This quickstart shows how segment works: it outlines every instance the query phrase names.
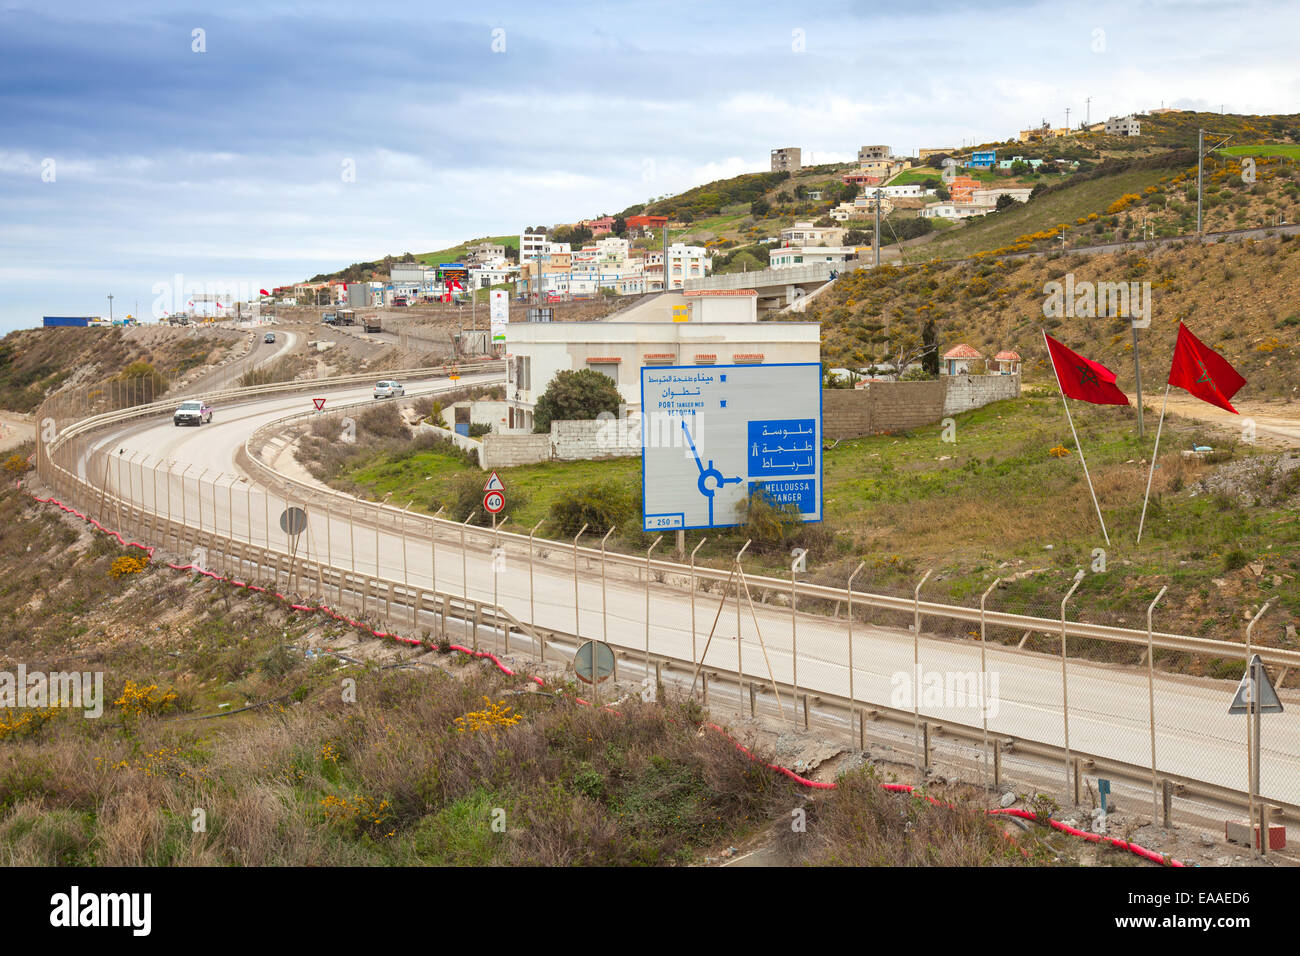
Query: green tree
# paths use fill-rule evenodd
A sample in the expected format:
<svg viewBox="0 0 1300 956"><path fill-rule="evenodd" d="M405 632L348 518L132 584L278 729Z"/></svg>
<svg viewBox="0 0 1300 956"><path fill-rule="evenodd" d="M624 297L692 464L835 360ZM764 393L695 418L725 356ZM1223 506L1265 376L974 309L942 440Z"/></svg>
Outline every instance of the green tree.
<svg viewBox="0 0 1300 956"><path fill-rule="evenodd" d="M623 237L627 231L627 224L626 219L620 216L616 218L612 226L612 230L613 234L619 237Z"/></svg>
<svg viewBox="0 0 1300 956"><path fill-rule="evenodd" d="M551 381L539 399L534 411L534 433L549 433L551 420L593 420L603 412L617 414L622 399L613 380L608 376L592 369L582 369L574 371L560 371Z"/></svg>
<svg viewBox="0 0 1300 956"><path fill-rule="evenodd" d="M769 214L771 208L769 203L763 199L755 199L750 206L750 214L760 218L765 217Z"/></svg>
<svg viewBox="0 0 1300 956"><path fill-rule="evenodd" d="M932 318L926 321L922 331L922 343L924 351L921 361L923 370L929 375L938 376L940 372L940 360L937 345L937 336L934 319Z"/></svg>
<svg viewBox="0 0 1300 956"><path fill-rule="evenodd" d="M995 207L995 211L1000 211L1013 206L1018 202L1009 194L1003 193L998 196Z"/></svg>

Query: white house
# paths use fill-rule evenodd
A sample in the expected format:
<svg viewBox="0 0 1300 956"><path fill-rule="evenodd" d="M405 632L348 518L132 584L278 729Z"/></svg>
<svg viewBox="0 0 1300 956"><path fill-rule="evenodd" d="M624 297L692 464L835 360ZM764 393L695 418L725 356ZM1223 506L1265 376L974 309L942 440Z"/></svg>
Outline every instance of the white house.
<svg viewBox="0 0 1300 956"><path fill-rule="evenodd" d="M941 372L948 375L969 374L973 373L972 364L983 360L982 354L975 349L965 344L959 344L951 349L942 356Z"/></svg>
<svg viewBox="0 0 1300 956"><path fill-rule="evenodd" d="M770 268L790 268L812 263L825 263L843 264L856 256L856 247L829 246L792 245L773 248L770 253L769 264Z"/></svg>

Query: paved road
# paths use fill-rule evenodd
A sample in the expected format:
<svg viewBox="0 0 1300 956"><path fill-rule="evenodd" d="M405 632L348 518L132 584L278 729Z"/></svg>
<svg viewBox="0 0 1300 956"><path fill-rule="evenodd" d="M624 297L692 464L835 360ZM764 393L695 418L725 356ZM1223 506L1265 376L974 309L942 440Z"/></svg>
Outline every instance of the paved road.
<svg viewBox="0 0 1300 956"><path fill-rule="evenodd" d="M234 476L234 453L254 428L304 407L312 397L306 393L217 408L213 424L180 430L167 421L137 424L98 443L149 456L141 469L108 474L109 484L146 507L188 516L191 522L283 549L278 517L286 503ZM459 550L459 532L442 524L434 549L427 538L403 541L399 535L363 525L367 505L360 504L352 528L345 515L314 510L305 544L308 554L334 565L487 600L496 600L523 622L531 619L528 567L524 552L511 552L496 578L486 546ZM1233 682L1163 675L1156 680L1157 752L1160 769L1239 789L1246 780L1244 718L1227 715ZM603 603L599 562L579 558L580 615L575 620L573 567L563 546L552 544L535 566L535 621L541 626L607 640L636 653L646 642L646 592L644 584L610 574ZM1145 672L1072 660L1069 664L1070 742L1074 749L1142 765L1150 760ZM1060 658L989 646L989 670L998 683L990 687L989 730L1059 745L1063 742ZM908 631L858 625L854 634L855 690L861 701L908 708L913 645ZM843 621L801 614L798 626L798 678L803 688L840 695L848 694L847 630ZM692 633L701 652L717 607L718 595L698 593L695 628L687 593L653 584L649 642L657 653L692 660ZM759 604L740 621L744 672L757 678L766 674L765 651L778 680L792 680L790 610ZM1265 717L1263 793L1300 804L1300 706L1290 706L1285 714ZM920 655L924 681L952 683L956 676L979 672L978 643L922 637ZM922 697L922 716L980 726L979 702L941 691L938 701ZM734 669L737 660L735 603L724 610L706 663ZM369 386L329 391L329 408L369 398ZM152 466L162 458L176 462L170 479L162 472L154 495ZM443 382L410 383L409 395L448 388ZM223 476L199 492L198 474ZM463 378L461 385L491 380L492 376Z"/></svg>

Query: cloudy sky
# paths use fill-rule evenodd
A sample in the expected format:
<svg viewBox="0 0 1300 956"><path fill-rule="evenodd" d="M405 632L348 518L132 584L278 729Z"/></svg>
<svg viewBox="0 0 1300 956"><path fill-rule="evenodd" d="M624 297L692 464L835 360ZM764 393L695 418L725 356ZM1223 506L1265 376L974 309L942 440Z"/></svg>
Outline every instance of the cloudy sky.
<svg viewBox="0 0 1300 956"><path fill-rule="evenodd" d="M131 312L148 316L160 295L183 306L184 287L235 283L255 291L389 253L425 252L480 235L518 233L524 225L573 221L735 173L766 169L772 146L800 146L813 162L850 160L863 143L889 143L896 151L1003 139L1029 124L1081 119L1090 96L1092 118L1160 106L1266 113L1300 111L1300 72L1294 68L1300 4L1211 0L1099 2L823 2L814 5L710 2L468 3L309 3L231 0L206 11L174 3L0 0L0 332L40 324L41 315L88 315Z"/></svg>

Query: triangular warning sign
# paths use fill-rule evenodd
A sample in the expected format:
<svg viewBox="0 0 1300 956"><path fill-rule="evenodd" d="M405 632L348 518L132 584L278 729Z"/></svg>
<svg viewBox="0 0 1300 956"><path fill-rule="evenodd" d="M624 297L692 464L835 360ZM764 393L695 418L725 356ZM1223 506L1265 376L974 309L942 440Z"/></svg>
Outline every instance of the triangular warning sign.
<svg viewBox="0 0 1300 956"><path fill-rule="evenodd" d="M1229 714L1270 713L1282 713L1283 708L1275 689L1258 655L1254 655L1246 671L1241 680L1229 710ZM1252 679L1252 671L1262 676L1262 685L1257 696L1253 693L1255 683Z"/></svg>
<svg viewBox="0 0 1300 956"><path fill-rule="evenodd" d="M313 398L313 402L317 411L322 410L326 400L325 398Z"/></svg>
<svg viewBox="0 0 1300 956"><path fill-rule="evenodd" d="M484 492L495 491L505 491L505 486L494 469L484 486Z"/></svg>

